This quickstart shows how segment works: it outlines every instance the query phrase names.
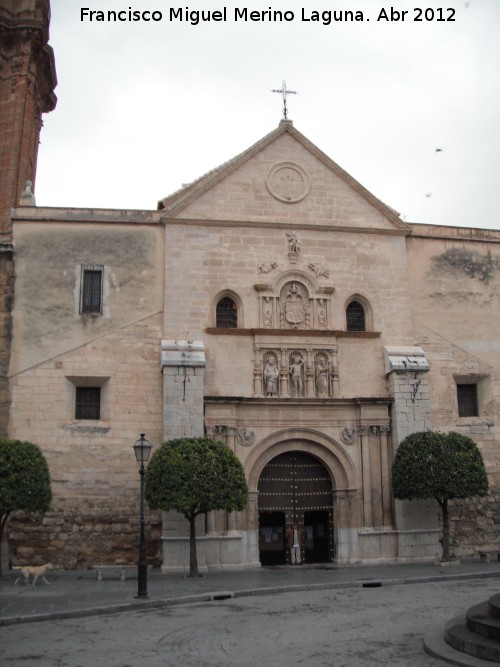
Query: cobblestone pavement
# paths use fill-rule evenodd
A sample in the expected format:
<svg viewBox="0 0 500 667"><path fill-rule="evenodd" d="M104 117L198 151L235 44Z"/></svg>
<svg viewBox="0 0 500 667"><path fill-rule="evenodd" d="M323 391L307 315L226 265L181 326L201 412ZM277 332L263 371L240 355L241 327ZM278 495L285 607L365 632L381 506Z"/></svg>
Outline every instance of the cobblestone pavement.
<svg viewBox="0 0 500 667"><path fill-rule="evenodd" d="M442 667L443 663L427 655L423 647L423 636L436 623L444 628L445 622L471 605L484 600L497 591L500 584L498 579L471 580L447 580L438 582L330 589L299 590L272 595L262 594L107 615L43 622L23 623L0 628L0 656L2 665L28 667L217 667L287 666L332 667Z"/></svg>

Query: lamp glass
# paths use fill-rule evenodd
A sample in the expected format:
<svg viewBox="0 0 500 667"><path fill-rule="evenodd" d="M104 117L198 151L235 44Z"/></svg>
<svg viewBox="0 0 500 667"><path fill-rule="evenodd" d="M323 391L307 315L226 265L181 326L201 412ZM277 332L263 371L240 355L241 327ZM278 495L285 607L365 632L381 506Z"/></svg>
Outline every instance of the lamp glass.
<svg viewBox="0 0 500 667"><path fill-rule="evenodd" d="M152 446L150 442L144 437L144 434L140 434L140 438L134 443L133 447L136 458L138 463L143 463L148 461Z"/></svg>

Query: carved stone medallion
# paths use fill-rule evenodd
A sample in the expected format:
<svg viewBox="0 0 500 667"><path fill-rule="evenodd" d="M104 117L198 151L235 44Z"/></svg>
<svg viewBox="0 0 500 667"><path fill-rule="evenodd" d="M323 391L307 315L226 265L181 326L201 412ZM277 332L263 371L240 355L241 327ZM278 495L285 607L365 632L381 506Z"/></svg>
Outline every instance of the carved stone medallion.
<svg viewBox="0 0 500 667"><path fill-rule="evenodd" d="M268 173L266 179L266 184L271 195L281 201L289 203L295 203L304 199L310 191L310 181L308 176L304 169L295 163L289 162L281 162L273 166Z"/></svg>

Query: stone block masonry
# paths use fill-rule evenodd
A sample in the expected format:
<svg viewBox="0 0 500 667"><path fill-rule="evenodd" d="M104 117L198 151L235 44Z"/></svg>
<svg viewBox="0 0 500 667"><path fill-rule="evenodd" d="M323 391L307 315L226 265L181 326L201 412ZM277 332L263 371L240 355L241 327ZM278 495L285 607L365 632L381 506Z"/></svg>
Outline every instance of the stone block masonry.
<svg viewBox="0 0 500 667"><path fill-rule="evenodd" d="M12 515L9 536L10 559L15 564L42 564L48 561L63 569L86 569L98 564L130 564L137 558L139 534L139 498L132 509L131 500L128 496L120 501L104 498L68 499L56 501L50 513L46 515L27 515L19 512ZM146 541L148 562L159 565L159 552L158 548L161 532L161 513L149 511L146 507Z"/></svg>
<svg viewBox="0 0 500 667"><path fill-rule="evenodd" d="M203 342L189 340L180 342L176 341L162 341L161 348L164 391L164 439L169 440L178 437L195 437L202 436L204 432L203 393L205 359Z"/></svg>

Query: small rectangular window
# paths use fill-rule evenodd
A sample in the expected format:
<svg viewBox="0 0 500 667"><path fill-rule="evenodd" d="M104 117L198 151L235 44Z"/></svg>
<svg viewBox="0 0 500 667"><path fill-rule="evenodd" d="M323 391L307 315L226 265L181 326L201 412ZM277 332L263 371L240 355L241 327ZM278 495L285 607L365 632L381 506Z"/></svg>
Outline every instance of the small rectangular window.
<svg viewBox="0 0 500 667"><path fill-rule="evenodd" d="M79 419L100 420L101 398L101 387L76 387L75 414L75 419Z"/></svg>
<svg viewBox="0 0 500 667"><path fill-rule="evenodd" d="M459 417L474 417L479 416L478 407L478 401L477 384L457 384L457 393L458 413Z"/></svg>
<svg viewBox="0 0 500 667"><path fill-rule="evenodd" d="M81 276L81 288L80 311L82 313L102 314L102 305L103 273L104 267L101 265L82 265Z"/></svg>

